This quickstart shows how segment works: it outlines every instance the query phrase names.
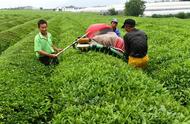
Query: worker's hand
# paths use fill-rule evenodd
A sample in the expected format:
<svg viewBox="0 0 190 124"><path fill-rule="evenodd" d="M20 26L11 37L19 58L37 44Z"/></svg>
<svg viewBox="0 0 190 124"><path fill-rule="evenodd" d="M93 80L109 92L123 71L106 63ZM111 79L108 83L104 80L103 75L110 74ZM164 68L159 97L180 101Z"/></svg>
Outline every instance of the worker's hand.
<svg viewBox="0 0 190 124"><path fill-rule="evenodd" d="M57 55L55 54L50 54L49 57L52 58L57 58Z"/></svg>
<svg viewBox="0 0 190 124"><path fill-rule="evenodd" d="M62 51L64 49L58 48L57 51L58 52Z"/></svg>

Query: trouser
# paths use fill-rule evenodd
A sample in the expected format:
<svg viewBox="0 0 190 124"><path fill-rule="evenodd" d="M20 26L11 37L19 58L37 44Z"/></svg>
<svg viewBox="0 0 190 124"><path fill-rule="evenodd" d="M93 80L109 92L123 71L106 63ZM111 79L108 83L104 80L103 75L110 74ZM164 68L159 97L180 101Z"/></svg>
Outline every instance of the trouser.
<svg viewBox="0 0 190 124"><path fill-rule="evenodd" d="M135 67L142 68L146 67L147 63L148 63L149 59L148 55L147 55L142 58L138 58L129 56L128 60L128 64L134 66Z"/></svg>
<svg viewBox="0 0 190 124"><path fill-rule="evenodd" d="M39 57L39 61L45 65L47 66L48 65L55 65L59 64L58 58L51 58L47 56L42 56L44 57Z"/></svg>

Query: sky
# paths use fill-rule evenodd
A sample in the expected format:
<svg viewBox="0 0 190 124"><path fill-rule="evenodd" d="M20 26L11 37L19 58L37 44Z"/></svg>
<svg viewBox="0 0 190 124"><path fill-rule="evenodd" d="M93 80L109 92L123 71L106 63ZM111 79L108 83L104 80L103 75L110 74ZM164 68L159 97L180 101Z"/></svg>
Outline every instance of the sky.
<svg viewBox="0 0 190 124"><path fill-rule="evenodd" d="M22 6L29 6L38 7L49 8L53 8L63 6L73 5L76 6L81 7L98 6L106 5L121 4L126 2L126 0L0 0L0 8L10 8Z"/></svg>

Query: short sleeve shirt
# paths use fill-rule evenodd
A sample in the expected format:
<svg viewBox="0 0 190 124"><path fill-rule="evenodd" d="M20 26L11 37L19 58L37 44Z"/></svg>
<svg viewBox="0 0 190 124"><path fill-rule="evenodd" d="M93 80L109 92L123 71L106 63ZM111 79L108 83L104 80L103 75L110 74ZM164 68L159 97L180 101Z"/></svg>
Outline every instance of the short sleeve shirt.
<svg viewBox="0 0 190 124"><path fill-rule="evenodd" d="M117 35L118 36L120 37L120 33L119 29L115 28L117 29L114 31Z"/></svg>
<svg viewBox="0 0 190 124"><path fill-rule="evenodd" d="M54 52L55 52L52 46L52 37L50 33L47 33L47 36L44 36L40 33L36 35L34 41L34 51L36 52L36 56L38 57L42 57L43 56L39 54L38 51L42 51L41 50L46 52L50 54Z"/></svg>

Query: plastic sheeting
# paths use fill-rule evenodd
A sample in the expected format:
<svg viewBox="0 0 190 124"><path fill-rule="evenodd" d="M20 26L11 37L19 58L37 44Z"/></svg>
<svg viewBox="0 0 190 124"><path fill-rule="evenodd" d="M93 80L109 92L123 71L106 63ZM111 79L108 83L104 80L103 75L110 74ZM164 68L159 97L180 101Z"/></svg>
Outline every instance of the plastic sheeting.
<svg viewBox="0 0 190 124"><path fill-rule="evenodd" d="M112 27L106 24L93 24L91 25L90 25L86 31L87 35L88 38L92 38L96 35L101 33L102 32L106 30L112 30Z"/></svg>
<svg viewBox="0 0 190 124"><path fill-rule="evenodd" d="M125 50L124 44L124 40L120 37L119 37L115 34L116 33L112 31L112 27L106 24L100 23L98 24L93 24L88 27L86 31L87 37L91 39L94 39L96 42L101 44L107 47L111 47L115 48L121 52L124 52Z"/></svg>

